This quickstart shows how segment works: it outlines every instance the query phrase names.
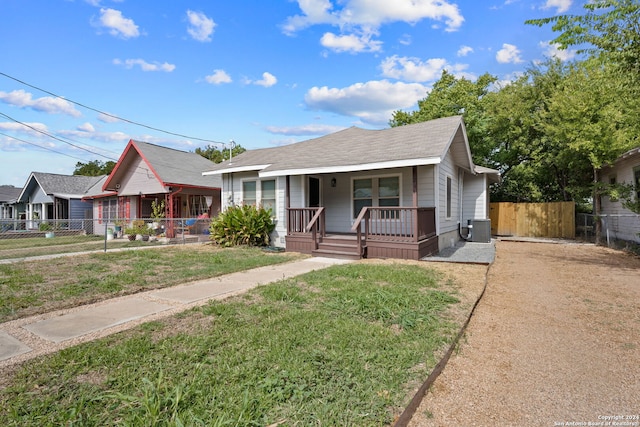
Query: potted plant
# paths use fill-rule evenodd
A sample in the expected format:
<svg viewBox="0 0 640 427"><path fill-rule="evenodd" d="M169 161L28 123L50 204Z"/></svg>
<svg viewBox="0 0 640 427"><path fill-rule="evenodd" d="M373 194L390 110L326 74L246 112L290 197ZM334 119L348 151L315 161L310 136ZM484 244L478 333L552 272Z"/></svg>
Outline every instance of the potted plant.
<svg viewBox="0 0 640 427"><path fill-rule="evenodd" d="M126 227L127 222L126 220L120 219L116 219L114 222L114 231L115 235L120 236L122 235L122 230L125 225Z"/></svg>
<svg viewBox="0 0 640 427"><path fill-rule="evenodd" d="M165 201L163 200L158 201L158 199L152 200L151 207L152 211L151 213L151 217L153 220L152 226L154 230L160 228L160 224L161 220L165 218Z"/></svg>
<svg viewBox="0 0 640 427"><path fill-rule="evenodd" d="M53 227L51 224L42 222L44 223L39 223L39 231L44 231L45 233L45 238L53 238L54 236Z"/></svg>

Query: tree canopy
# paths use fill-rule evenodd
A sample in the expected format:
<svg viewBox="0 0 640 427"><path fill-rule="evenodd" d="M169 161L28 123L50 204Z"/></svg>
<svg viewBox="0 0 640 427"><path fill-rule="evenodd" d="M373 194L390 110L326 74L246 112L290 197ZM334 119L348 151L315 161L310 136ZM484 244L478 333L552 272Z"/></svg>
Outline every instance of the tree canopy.
<svg viewBox="0 0 640 427"><path fill-rule="evenodd" d="M492 201L598 201L598 194L610 190L595 185L599 169L612 161L625 151L639 144L640 122L640 4L631 0L595 0L585 4L586 14L577 16L562 16L526 22L535 25L554 24L553 29L561 33L554 41L563 47L578 46L583 55L580 60L564 63L556 59L549 59L528 69L517 80L499 86L496 77L485 74L473 81L444 72L424 99L418 102L418 110L409 112L395 111L390 122L391 127L459 114L463 115L475 164L499 169L503 181L492 188Z"/></svg>
<svg viewBox="0 0 640 427"><path fill-rule="evenodd" d="M239 145L232 144L234 145L231 149L220 149L211 145L208 145L202 148L196 148L195 153L200 155L210 160L215 163L220 163L226 160L229 160L231 155L235 157L245 151L247 150Z"/></svg>
<svg viewBox="0 0 640 427"><path fill-rule="evenodd" d="M91 176L95 176L106 175L110 174L117 162L112 161L102 162L98 160L94 160L86 163L77 162L74 170L73 175Z"/></svg>

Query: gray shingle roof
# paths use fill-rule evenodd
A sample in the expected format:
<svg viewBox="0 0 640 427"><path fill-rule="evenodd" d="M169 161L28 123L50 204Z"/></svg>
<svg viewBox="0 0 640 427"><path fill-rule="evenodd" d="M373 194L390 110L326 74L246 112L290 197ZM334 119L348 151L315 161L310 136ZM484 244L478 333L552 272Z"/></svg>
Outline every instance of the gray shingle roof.
<svg viewBox="0 0 640 427"><path fill-rule="evenodd" d="M214 163L198 154L164 147L140 141L133 141L133 143L154 170L163 183L167 183L211 187L221 187L222 183L221 179L213 179L210 177L203 177L201 173L211 169Z"/></svg>
<svg viewBox="0 0 640 427"><path fill-rule="evenodd" d="M88 190L104 179L105 176L91 176L69 175L63 175L37 172L33 172L32 175L41 187L44 192L49 195L72 195L82 197L86 194Z"/></svg>
<svg viewBox="0 0 640 427"><path fill-rule="evenodd" d="M218 173L234 170L260 170L262 174L274 175L282 172L287 174L306 173L312 170L317 172L326 169L356 170L374 165L391 165L395 163L412 164L436 163L442 159L459 131L464 128L461 116L454 116L415 124L379 130L369 130L353 127L321 137L285 146L246 151L233 159L210 168L209 172Z"/></svg>
<svg viewBox="0 0 640 427"><path fill-rule="evenodd" d="M17 200L22 190L22 189L14 186L8 185L0 185L0 203L9 202L13 202Z"/></svg>

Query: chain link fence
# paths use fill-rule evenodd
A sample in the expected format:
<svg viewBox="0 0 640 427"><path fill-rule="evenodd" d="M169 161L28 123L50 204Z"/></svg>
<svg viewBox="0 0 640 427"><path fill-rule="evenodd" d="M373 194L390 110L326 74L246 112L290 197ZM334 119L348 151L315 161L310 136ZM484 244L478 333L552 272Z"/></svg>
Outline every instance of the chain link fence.
<svg viewBox="0 0 640 427"><path fill-rule="evenodd" d="M636 253L640 253L640 215L634 214L607 214L599 216L601 227L601 243L613 248L630 250ZM576 239L582 240L590 242L595 242L595 224L597 217L592 214L577 213L576 218Z"/></svg>
<svg viewBox="0 0 640 427"><path fill-rule="evenodd" d="M141 219L122 219L110 221L93 219L77 220L24 220L0 219L0 260L20 259L28 257L77 252L105 251L131 247L173 244L185 244L209 242L209 228L211 220L207 218L184 218L155 220L150 218Z"/></svg>

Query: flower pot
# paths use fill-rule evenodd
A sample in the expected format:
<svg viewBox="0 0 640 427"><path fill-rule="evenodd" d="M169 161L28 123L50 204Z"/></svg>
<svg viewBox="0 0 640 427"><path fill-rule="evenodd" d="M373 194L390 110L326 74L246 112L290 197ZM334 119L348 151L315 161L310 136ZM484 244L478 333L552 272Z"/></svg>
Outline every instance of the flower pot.
<svg viewBox="0 0 640 427"><path fill-rule="evenodd" d="M53 238L55 235L53 231L50 231L45 233L45 238Z"/></svg>
<svg viewBox="0 0 640 427"><path fill-rule="evenodd" d="M136 239L136 235L134 234L130 234L128 235L127 236L129 241L135 241Z"/></svg>
<svg viewBox="0 0 640 427"><path fill-rule="evenodd" d="M151 236L147 235L142 235L142 241L146 241L145 242L149 241L149 237Z"/></svg>

